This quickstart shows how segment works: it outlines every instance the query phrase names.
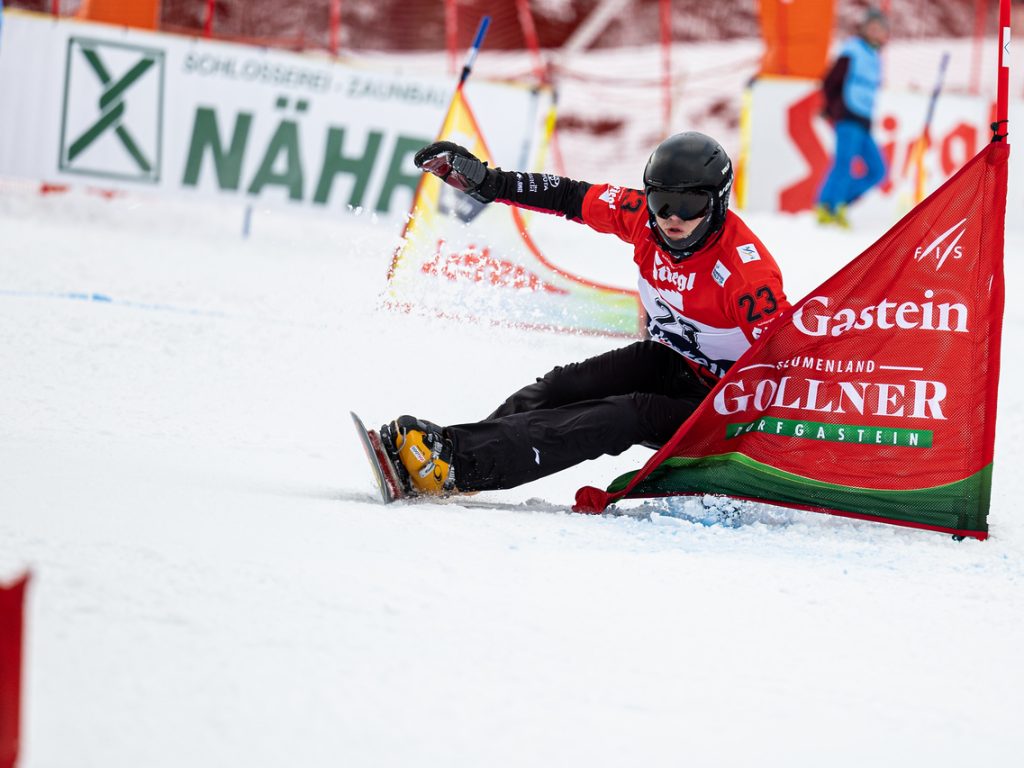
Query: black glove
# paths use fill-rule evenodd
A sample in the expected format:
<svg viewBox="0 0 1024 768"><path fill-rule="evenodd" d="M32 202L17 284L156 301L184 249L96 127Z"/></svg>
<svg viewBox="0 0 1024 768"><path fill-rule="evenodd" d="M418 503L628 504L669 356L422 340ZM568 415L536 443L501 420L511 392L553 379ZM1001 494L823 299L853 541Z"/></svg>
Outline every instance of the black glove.
<svg viewBox="0 0 1024 768"><path fill-rule="evenodd" d="M443 141L431 144L418 151L413 160L417 167L436 176L450 186L465 193L479 202L486 203L492 202L497 197L498 183L498 175L494 169L489 169L486 162L480 160L463 147L452 142Z"/></svg>

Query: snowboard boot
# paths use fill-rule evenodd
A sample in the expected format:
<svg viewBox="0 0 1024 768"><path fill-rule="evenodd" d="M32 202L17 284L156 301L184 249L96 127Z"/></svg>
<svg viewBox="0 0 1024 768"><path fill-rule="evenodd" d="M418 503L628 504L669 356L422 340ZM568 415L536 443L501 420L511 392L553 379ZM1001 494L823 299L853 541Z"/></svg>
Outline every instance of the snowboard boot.
<svg viewBox="0 0 1024 768"><path fill-rule="evenodd" d="M439 496L456 493L452 441L444 436L443 428L430 422L405 415L381 427L380 432L381 442L385 452L395 467L406 492L412 496L432 495Z"/></svg>

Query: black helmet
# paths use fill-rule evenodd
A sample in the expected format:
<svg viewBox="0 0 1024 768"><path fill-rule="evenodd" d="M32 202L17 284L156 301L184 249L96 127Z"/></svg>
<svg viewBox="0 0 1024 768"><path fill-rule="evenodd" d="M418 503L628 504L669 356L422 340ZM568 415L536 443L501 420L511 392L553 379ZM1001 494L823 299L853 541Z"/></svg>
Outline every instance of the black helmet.
<svg viewBox="0 0 1024 768"><path fill-rule="evenodd" d="M686 132L671 136L660 144L651 155L644 172L643 181L652 235L659 246L676 259L687 258L703 247L720 232L724 224L733 177L732 163L719 142L699 132ZM703 219L690 236L678 241L669 241L657 226L656 215L668 216L673 214L688 220L703 215Z"/></svg>

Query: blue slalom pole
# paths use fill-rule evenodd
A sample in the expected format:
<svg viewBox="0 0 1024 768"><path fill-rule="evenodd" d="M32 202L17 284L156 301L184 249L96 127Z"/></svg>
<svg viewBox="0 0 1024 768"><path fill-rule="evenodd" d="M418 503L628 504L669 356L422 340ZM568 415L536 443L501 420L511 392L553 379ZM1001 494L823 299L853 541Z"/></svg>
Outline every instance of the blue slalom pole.
<svg viewBox="0 0 1024 768"><path fill-rule="evenodd" d="M483 16L480 22L472 44L467 54L458 83L453 94L439 130L443 129L461 95L463 87L471 72L490 23L490 16ZM403 250L406 236L408 233L412 218L407 216L401 235L400 242L394 252L387 276L389 282L393 277ZM414 197L414 204L419 195L423 185L429 174L424 174L418 183ZM439 131L437 141L442 138Z"/></svg>
<svg viewBox="0 0 1024 768"><path fill-rule="evenodd" d="M949 51L943 53L940 62L936 83L931 93L924 126L923 134L927 136L930 132L930 128L934 115L935 108L942 91L946 72L950 57Z"/></svg>
<svg viewBox="0 0 1024 768"><path fill-rule="evenodd" d="M252 204L247 204L245 208L243 216L242 235L243 239L248 239L251 233L252 215L253 211Z"/></svg>
<svg viewBox="0 0 1024 768"><path fill-rule="evenodd" d="M483 16L480 22L472 44L467 54L467 57L460 76L459 87L463 85L469 76L483 42L491 20L490 16Z"/></svg>

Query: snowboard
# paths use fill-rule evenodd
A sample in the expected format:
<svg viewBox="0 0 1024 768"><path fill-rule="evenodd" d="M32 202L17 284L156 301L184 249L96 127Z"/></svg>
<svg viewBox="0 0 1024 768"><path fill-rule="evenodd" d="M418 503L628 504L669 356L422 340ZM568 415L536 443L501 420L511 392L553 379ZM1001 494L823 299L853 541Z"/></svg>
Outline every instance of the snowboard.
<svg viewBox="0 0 1024 768"><path fill-rule="evenodd" d="M355 412L350 412L357 432L374 475L383 503L389 504L406 496L394 467L386 455L382 445L379 433L375 430L368 430Z"/></svg>

